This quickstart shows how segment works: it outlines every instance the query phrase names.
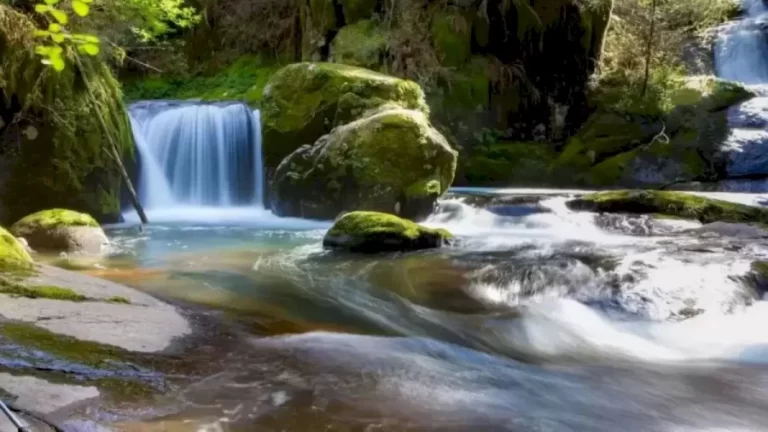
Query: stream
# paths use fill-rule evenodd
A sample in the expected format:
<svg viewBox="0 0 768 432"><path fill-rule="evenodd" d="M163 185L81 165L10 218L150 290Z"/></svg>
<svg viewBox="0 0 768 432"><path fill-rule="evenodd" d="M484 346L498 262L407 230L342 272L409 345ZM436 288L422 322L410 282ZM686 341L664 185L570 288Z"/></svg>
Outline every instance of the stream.
<svg viewBox="0 0 768 432"><path fill-rule="evenodd" d="M433 251L386 255L356 256L322 250L321 240L330 223L277 218L258 208L189 208L150 212L154 224L141 233L132 222L108 228L115 247L109 258L86 272L124 283L170 301L227 329L185 350L186 369L159 398L112 406L91 406L82 413L118 430L335 431L619 431L762 431L768 424L768 304L762 300L766 283L750 271L751 261L768 259L768 237L762 232L720 223L703 227L696 222L570 212L564 203L575 191L456 189L425 224L449 229L460 238L453 246ZM766 195L710 194L755 205L766 204Z"/></svg>

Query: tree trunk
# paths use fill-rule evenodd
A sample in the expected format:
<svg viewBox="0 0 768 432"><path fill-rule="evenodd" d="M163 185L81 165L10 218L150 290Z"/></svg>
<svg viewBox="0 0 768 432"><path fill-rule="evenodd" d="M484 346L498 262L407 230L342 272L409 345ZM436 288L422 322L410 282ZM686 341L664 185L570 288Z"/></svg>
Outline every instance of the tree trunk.
<svg viewBox="0 0 768 432"><path fill-rule="evenodd" d="M645 97L649 83L653 51L653 47L655 35L656 19L657 0L652 0L651 8L650 25L648 38L646 47L645 60L645 68L642 88L641 93L641 97Z"/></svg>
<svg viewBox="0 0 768 432"><path fill-rule="evenodd" d="M132 204L140 218L142 224L148 224L148 220L143 208L139 200L129 176L122 161L118 147L109 129L104 120L101 111L95 116L98 118L108 142L104 150L113 161L119 169L121 176L127 187L131 198ZM76 53L75 57L85 82L85 86L91 99L94 107L99 106L90 86L90 82L87 76L79 56Z"/></svg>

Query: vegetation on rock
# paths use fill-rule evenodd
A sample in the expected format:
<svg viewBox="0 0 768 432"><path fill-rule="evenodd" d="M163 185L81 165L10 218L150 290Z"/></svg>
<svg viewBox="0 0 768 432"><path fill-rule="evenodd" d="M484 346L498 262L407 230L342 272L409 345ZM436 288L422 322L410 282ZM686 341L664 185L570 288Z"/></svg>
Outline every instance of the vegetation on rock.
<svg viewBox="0 0 768 432"><path fill-rule="evenodd" d="M68 301L81 302L88 300L87 297L77 293L70 289L53 286L28 286L21 283L14 282L10 282L6 280L0 279L0 294L4 294L19 297L23 297L33 299L48 299Z"/></svg>
<svg viewBox="0 0 768 432"><path fill-rule="evenodd" d="M361 117L366 111L386 104L429 113L422 90L416 83L395 78L357 67L327 63L299 63L282 68L273 76L264 92L262 108L265 165L269 168L274 168L288 155L302 145L311 144L337 126L342 125Z"/></svg>
<svg viewBox="0 0 768 432"><path fill-rule="evenodd" d="M34 24L26 15L0 4L0 132L0 155L10 163L10 172L0 191L0 205L3 209L2 222L12 222L25 215L51 206L71 208L88 212L103 220L114 220L119 217L120 173L105 150L106 140L101 123L102 119L119 143L124 155L132 155L132 139L119 88L106 63L99 58L83 58L77 65L71 60L75 53L70 46L62 55L73 65L59 73L41 63L34 52L37 41ZM83 76L89 77L87 87Z"/></svg>
<svg viewBox="0 0 768 432"><path fill-rule="evenodd" d="M25 274L31 271L33 267L33 262L31 257L20 242L4 228L0 227L0 274L9 274L13 275L21 273Z"/></svg>
<svg viewBox="0 0 768 432"><path fill-rule="evenodd" d="M100 253L102 244L107 242L106 236L94 218L86 214L64 209L44 210L27 216L12 225L10 230L15 236L25 238L33 249L43 251L53 252Z"/></svg>
<svg viewBox="0 0 768 432"><path fill-rule="evenodd" d="M244 56L239 58L227 67L214 73L191 74L172 76L165 75L151 76L140 79L128 80L123 87L126 100L167 99L179 100L190 99L198 99L206 101L241 101L255 108L259 107L267 82L277 69L274 65L258 57L250 56Z"/></svg>
<svg viewBox="0 0 768 432"><path fill-rule="evenodd" d="M448 231L441 229L431 229L393 215L384 213L363 211L356 211L344 215L336 221L323 240L323 246L330 248L347 250L353 252L370 253L417 250L440 247L453 237Z"/></svg>
<svg viewBox="0 0 768 432"><path fill-rule="evenodd" d="M272 185L273 197L273 210L279 215L333 220L342 211L373 210L398 214L408 218L423 218L431 212L438 197L445 193L452 183L457 163L457 153L447 143L444 137L431 127L423 112L399 108L384 110L337 128L317 141L314 146L303 146L284 160L276 170Z"/></svg>
<svg viewBox="0 0 768 432"><path fill-rule="evenodd" d="M741 223L768 223L768 210L762 208L724 201L681 192L661 191L609 191L591 194L568 202L568 207L575 210L616 213L659 214L709 223L719 221Z"/></svg>

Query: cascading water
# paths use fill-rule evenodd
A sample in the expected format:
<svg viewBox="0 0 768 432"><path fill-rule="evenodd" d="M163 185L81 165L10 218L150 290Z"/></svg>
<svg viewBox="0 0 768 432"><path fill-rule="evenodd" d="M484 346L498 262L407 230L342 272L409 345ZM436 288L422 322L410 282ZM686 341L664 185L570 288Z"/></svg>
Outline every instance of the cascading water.
<svg viewBox="0 0 768 432"><path fill-rule="evenodd" d="M723 148L724 153L728 154L727 174L730 180L721 183L721 189L734 191L763 192L768 190L768 5L762 0L741 0L745 15L740 19L724 27L718 39L715 50L715 63L717 76L725 79L742 82L750 87L758 96L729 110L728 117L731 133Z"/></svg>
<svg viewBox="0 0 768 432"><path fill-rule="evenodd" d="M141 164L139 183L139 193L142 203L149 211L183 207L263 207L263 173L261 149L261 124L259 111L253 111L247 105L239 103L209 104L160 101L134 103L129 109L131 122Z"/></svg>

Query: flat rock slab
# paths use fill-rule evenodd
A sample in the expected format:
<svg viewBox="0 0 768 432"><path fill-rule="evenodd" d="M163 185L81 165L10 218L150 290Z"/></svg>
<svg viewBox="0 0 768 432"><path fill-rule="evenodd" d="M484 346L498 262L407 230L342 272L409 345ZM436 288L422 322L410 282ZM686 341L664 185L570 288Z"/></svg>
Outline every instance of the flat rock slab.
<svg viewBox="0 0 768 432"><path fill-rule="evenodd" d="M8 319L30 323L55 333L74 337L81 340L116 346L127 350L141 352L157 352L168 348L174 339L189 334L191 330L189 323L174 307L136 290L111 282L47 266L41 266L39 275L25 280L24 285L52 285L68 289L92 299L107 299L111 297L122 297L129 300L130 304L109 303L98 301L77 302L46 299L33 299L0 295L0 314Z"/></svg>

